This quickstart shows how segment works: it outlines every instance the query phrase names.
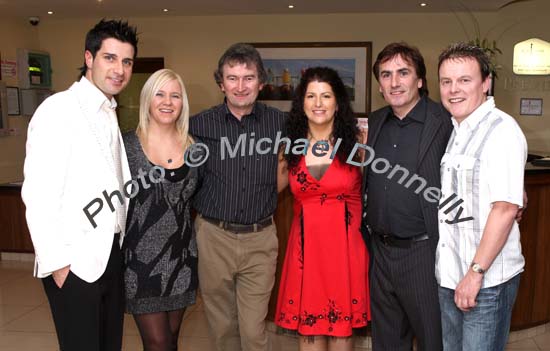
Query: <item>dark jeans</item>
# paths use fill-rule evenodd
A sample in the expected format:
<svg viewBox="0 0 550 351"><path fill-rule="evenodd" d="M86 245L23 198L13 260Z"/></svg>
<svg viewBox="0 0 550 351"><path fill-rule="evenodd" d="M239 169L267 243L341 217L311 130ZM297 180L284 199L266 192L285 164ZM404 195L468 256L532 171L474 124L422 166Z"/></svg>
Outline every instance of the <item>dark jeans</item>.
<svg viewBox="0 0 550 351"><path fill-rule="evenodd" d="M122 267L122 257L118 242L118 235L114 241L106 271L98 280L92 283L86 282L70 272L62 288L57 287L52 275L42 279L44 287L51 309L61 351L120 351L122 346L122 336L124 312L124 297Z"/></svg>

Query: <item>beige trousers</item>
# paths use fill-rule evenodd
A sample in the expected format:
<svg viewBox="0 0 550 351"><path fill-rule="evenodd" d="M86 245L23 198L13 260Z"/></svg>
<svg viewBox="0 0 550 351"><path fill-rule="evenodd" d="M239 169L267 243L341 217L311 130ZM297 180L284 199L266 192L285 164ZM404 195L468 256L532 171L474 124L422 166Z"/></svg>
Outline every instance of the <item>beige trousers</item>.
<svg viewBox="0 0 550 351"><path fill-rule="evenodd" d="M269 349L265 323L271 291L274 285L278 246L276 226L272 225L260 232L241 234L235 234L222 229L197 216L195 223L199 256L198 270L200 287L206 315L217 351L265 351Z"/></svg>

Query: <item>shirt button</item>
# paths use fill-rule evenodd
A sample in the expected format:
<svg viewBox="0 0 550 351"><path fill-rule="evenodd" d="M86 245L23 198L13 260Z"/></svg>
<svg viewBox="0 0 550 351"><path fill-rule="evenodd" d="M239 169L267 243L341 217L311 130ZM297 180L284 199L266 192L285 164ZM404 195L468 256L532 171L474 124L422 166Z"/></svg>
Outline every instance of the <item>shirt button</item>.
<svg viewBox="0 0 550 351"><path fill-rule="evenodd" d="M387 190L387 186L384 186L384 190Z"/></svg>
<svg viewBox="0 0 550 351"><path fill-rule="evenodd" d="M458 163L457 168L460 168L460 165Z"/></svg>
<svg viewBox="0 0 550 351"><path fill-rule="evenodd" d="M460 143L456 142L455 141L455 145L458 145Z"/></svg>
<svg viewBox="0 0 550 351"><path fill-rule="evenodd" d="M440 220L440 223L443 223L443 220Z"/></svg>
<svg viewBox="0 0 550 351"><path fill-rule="evenodd" d="M442 247L445 247L445 244L443 242Z"/></svg>
<svg viewBox="0 0 550 351"><path fill-rule="evenodd" d="M392 146L395 148L398 146L395 144Z"/></svg>
<svg viewBox="0 0 550 351"><path fill-rule="evenodd" d="M450 168L447 168L447 171L450 171Z"/></svg>

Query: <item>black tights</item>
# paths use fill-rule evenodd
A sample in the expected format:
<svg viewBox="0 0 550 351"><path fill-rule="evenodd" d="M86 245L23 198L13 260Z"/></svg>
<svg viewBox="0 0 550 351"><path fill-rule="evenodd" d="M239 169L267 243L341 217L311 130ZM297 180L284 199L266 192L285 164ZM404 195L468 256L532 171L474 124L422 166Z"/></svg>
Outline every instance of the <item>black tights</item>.
<svg viewBox="0 0 550 351"><path fill-rule="evenodd" d="M138 314L134 314L134 318L140 333L142 340L144 351L176 351L180 327L185 310L185 308L173 311L152 313Z"/></svg>

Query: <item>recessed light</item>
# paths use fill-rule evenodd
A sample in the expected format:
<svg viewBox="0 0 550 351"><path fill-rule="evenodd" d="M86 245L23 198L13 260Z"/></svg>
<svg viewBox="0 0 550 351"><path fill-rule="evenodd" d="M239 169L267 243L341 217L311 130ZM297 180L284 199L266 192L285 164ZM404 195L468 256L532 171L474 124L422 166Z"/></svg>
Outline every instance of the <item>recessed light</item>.
<svg viewBox="0 0 550 351"><path fill-rule="evenodd" d="M422 7L424 7L428 5L427 3L420 3L419 5Z"/></svg>
<svg viewBox="0 0 550 351"><path fill-rule="evenodd" d="M290 9L293 9L294 7L294 5L288 5L289 10Z"/></svg>
<svg viewBox="0 0 550 351"><path fill-rule="evenodd" d="M168 12L169 11L166 7L165 9L164 7L163 12Z"/></svg>
<svg viewBox="0 0 550 351"><path fill-rule="evenodd" d="M50 15L55 14L53 13L55 12L51 11L46 12L49 14L47 15Z"/></svg>

